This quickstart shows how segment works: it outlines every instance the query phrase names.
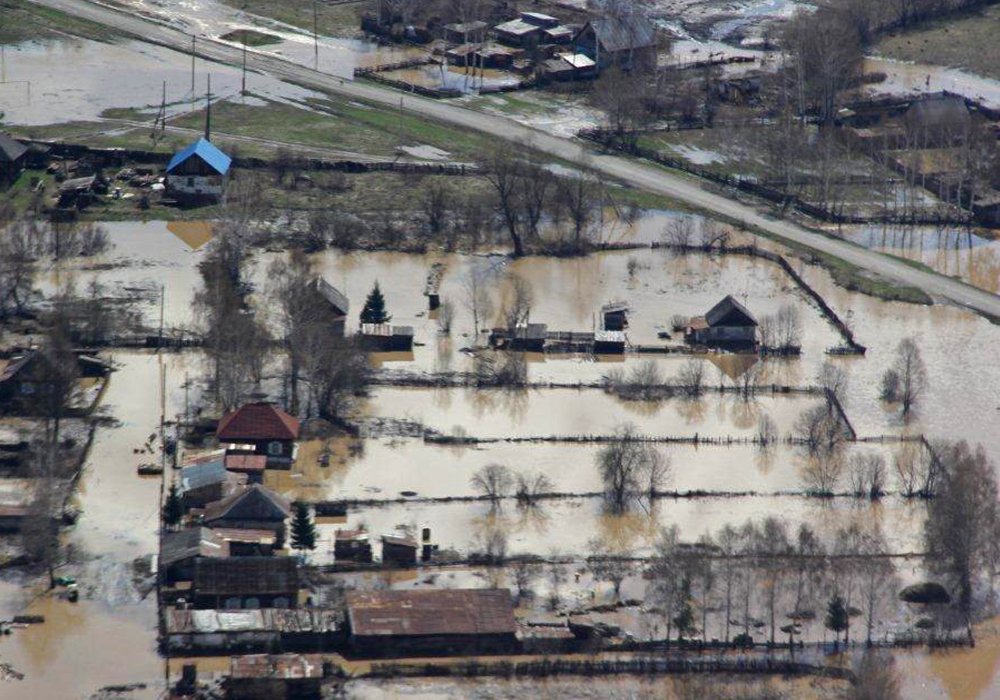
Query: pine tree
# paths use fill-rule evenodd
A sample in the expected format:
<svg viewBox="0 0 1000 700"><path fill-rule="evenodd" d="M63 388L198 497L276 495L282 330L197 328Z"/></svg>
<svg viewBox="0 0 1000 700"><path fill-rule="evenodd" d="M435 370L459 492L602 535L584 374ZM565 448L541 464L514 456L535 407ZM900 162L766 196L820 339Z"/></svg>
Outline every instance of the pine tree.
<svg viewBox="0 0 1000 700"><path fill-rule="evenodd" d="M377 281L367 297L360 318L361 322L365 324L380 324L389 322L392 316L387 313L385 299Z"/></svg>
<svg viewBox="0 0 1000 700"><path fill-rule="evenodd" d="M300 550L314 550L316 546L316 531L308 507L305 503L300 502L295 504L295 512L292 527L291 545L293 549Z"/></svg>
<svg viewBox="0 0 1000 700"><path fill-rule="evenodd" d="M839 647L839 634L847 629L849 621L848 612L845 606L843 598L839 595L835 595L830 601L827 608L827 612L825 620L825 626L835 633L835 648Z"/></svg>
<svg viewBox="0 0 1000 700"><path fill-rule="evenodd" d="M166 501L163 507L163 521L168 527L172 527L178 524L183 516L183 505L175 483L170 485Z"/></svg>

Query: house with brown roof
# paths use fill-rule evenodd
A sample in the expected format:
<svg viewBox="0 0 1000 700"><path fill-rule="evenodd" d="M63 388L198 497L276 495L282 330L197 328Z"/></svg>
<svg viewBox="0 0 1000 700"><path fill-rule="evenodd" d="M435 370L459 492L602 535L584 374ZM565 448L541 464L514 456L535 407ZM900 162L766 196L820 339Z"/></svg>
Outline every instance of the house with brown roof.
<svg viewBox="0 0 1000 700"><path fill-rule="evenodd" d="M206 558L196 560L192 582L192 601L196 609L248 609L271 608L296 608L298 604L299 572L297 560L290 557L276 556L272 557L243 557L214 559Z"/></svg>
<svg viewBox="0 0 1000 700"><path fill-rule="evenodd" d="M702 346L733 350L743 350L756 348L757 342L757 332L758 322L752 313L742 304L729 294L713 307L702 317L696 317L689 320L685 335L688 342Z"/></svg>
<svg viewBox="0 0 1000 700"><path fill-rule="evenodd" d="M265 455L267 459L267 467L288 468L294 459L295 451L295 442L299 436L300 421L273 403L265 402L256 402L247 404L223 417L219 422L216 433L218 441L228 454L250 454Z"/></svg>
<svg viewBox="0 0 1000 700"><path fill-rule="evenodd" d="M510 592L505 589L427 589L421 590L350 591L346 594L347 620L350 646L357 652L369 656L401 656L411 654L454 654L503 653L512 651L516 645L516 626Z"/></svg>
<svg viewBox="0 0 1000 700"><path fill-rule="evenodd" d="M259 484L255 484L244 488L220 500L207 504L204 509L192 511L192 515L200 520L202 524L214 528L254 530L267 530L276 534L277 540L276 546L280 547L284 540L285 530L285 522L291 515L291 506L287 499Z"/></svg>

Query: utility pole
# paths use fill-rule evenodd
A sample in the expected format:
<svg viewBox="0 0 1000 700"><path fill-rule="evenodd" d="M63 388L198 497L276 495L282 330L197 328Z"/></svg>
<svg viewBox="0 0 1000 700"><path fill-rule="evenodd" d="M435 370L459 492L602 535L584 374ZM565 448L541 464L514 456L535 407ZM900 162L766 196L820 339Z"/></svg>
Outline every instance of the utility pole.
<svg viewBox="0 0 1000 700"><path fill-rule="evenodd" d="M195 66L196 44L196 35L192 34L191 55L191 89L192 101L194 98L196 88L195 83Z"/></svg>
<svg viewBox="0 0 1000 700"><path fill-rule="evenodd" d="M242 52L242 76L241 95L246 96L246 82L247 60L247 51L246 36L244 33Z"/></svg>
<svg viewBox="0 0 1000 700"><path fill-rule="evenodd" d="M318 7L317 0L313 0L313 24L314 46L314 69L318 71Z"/></svg>
<svg viewBox="0 0 1000 700"><path fill-rule="evenodd" d="M165 294L165 286L161 284L160 314L157 350L158 354L162 349L163 338L164 318Z"/></svg>

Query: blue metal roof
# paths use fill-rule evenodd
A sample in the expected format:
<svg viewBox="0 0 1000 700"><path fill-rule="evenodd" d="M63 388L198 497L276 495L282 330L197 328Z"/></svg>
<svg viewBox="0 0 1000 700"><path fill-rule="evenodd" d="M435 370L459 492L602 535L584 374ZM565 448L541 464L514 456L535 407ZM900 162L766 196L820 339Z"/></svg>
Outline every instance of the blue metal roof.
<svg viewBox="0 0 1000 700"><path fill-rule="evenodd" d="M185 467L181 471L180 480L182 493L187 491L222 482L228 477L224 465L224 456L221 455L216 459Z"/></svg>
<svg viewBox="0 0 1000 700"><path fill-rule="evenodd" d="M231 158L220 150L209 141L203 137L173 156L167 167L168 173L194 155L199 157L213 169L221 175L226 175L232 162Z"/></svg>

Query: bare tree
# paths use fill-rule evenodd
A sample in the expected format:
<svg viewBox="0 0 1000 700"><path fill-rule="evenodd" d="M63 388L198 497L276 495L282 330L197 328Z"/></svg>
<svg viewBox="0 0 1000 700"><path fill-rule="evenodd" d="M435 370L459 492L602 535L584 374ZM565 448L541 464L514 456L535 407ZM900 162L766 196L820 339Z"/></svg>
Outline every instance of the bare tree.
<svg viewBox="0 0 1000 700"><path fill-rule="evenodd" d="M928 567L945 578L957 591L957 607L965 619L970 645L975 643L971 624L975 586L991 563L992 544L1000 539L1000 510L995 468L980 445L973 451L964 441L938 449L937 457L940 461L940 476L934 499L929 500L924 536Z"/></svg>
<svg viewBox="0 0 1000 700"><path fill-rule="evenodd" d="M609 547L603 538L593 538L588 544L588 550L587 565L595 581L607 582L612 585L613 594L616 601L620 599L622 583L631 575L632 565L624 556L622 552Z"/></svg>
<svg viewBox="0 0 1000 700"><path fill-rule="evenodd" d="M450 334L455 311L454 306L449 300L443 300L440 304L437 310L437 323L441 332L446 335Z"/></svg>
<svg viewBox="0 0 1000 700"><path fill-rule="evenodd" d="M928 387L927 371L918 346L913 338L904 338L897 347L897 356L891 368L883 375L882 388L882 399L888 401L901 403L903 417L908 417L913 409L922 399Z"/></svg>
<svg viewBox="0 0 1000 700"><path fill-rule="evenodd" d="M666 638L669 643L676 613L686 595L685 587L687 572L676 525L672 525L661 532L656 544L654 557L650 565L647 576L650 581L648 594L652 599L666 624Z"/></svg>
<svg viewBox="0 0 1000 700"><path fill-rule="evenodd" d="M773 418L766 414L761 414L758 419L756 435L756 440L758 445L763 448L768 448L778 441L779 437L779 433L777 425Z"/></svg>
<svg viewBox="0 0 1000 700"><path fill-rule="evenodd" d="M811 495L826 497L831 497L835 495L844 472L844 461L840 453L822 453L808 455L802 473L805 489Z"/></svg>
<svg viewBox="0 0 1000 700"><path fill-rule="evenodd" d="M503 220L512 244L514 257L524 256L523 223L519 204L519 195L524 166L508 147L498 146L486 153L480 165L484 176L494 190L498 212Z"/></svg>
<svg viewBox="0 0 1000 700"><path fill-rule="evenodd" d="M801 346L802 322L798 308L790 304L783 304L776 314L767 316L761 319L759 326L762 344L769 349L781 352L787 352L797 349Z"/></svg>
<svg viewBox="0 0 1000 700"><path fill-rule="evenodd" d="M628 510L633 504L650 495L669 474L668 467L664 466L662 458L653 447L640 438L632 425L626 424L616 430L615 439L603 448L597 455L597 466L603 483L605 500L611 511L615 513L622 513Z"/></svg>
<svg viewBox="0 0 1000 700"><path fill-rule="evenodd" d="M866 641L868 648L872 647L874 629L878 618L883 608L891 599L895 570L887 556L889 549L880 530L875 529L863 534L861 542L861 556L859 560L859 597L866 627Z"/></svg>
<svg viewBox="0 0 1000 700"><path fill-rule="evenodd" d="M824 390L828 397L834 398L843 405L846 401L848 386L848 375L844 368L829 361L825 361L821 367L817 375L817 382L820 388Z"/></svg>
<svg viewBox="0 0 1000 700"><path fill-rule="evenodd" d="M363 393L371 374L368 357L355 338L345 338L330 332L325 334L312 333L307 336L308 345L304 355L304 373L309 385L311 408L319 417L332 421L341 421L352 406L356 397Z"/></svg>
<svg viewBox="0 0 1000 700"><path fill-rule="evenodd" d="M520 472L516 475L515 496L519 507L537 507L540 497L553 491L554 486L550 478L541 472L527 473Z"/></svg>
<svg viewBox="0 0 1000 700"><path fill-rule="evenodd" d="M724 633L723 637L724 643L728 645L730 641L730 631L734 598L739 577L737 556L740 548L740 536L738 531L727 523L719 533L717 539L720 557L720 572L723 600L722 608Z"/></svg>
<svg viewBox="0 0 1000 700"><path fill-rule="evenodd" d="M464 293L463 300L465 306L472 315L474 330L474 338L478 338L480 327L480 320L490 316L492 312L492 307L494 280L494 275L490 267L472 267L463 278L462 283Z"/></svg>
<svg viewBox="0 0 1000 700"><path fill-rule="evenodd" d="M513 478L509 469L502 465L494 463L485 466L475 472L470 480L471 486L482 496L489 500L492 508L499 508L503 499L507 496L513 485Z"/></svg>
<svg viewBox="0 0 1000 700"><path fill-rule="evenodd" d="M507 275L506 292L502 311L508 332L512 337L519 329L527 326L534 301L534 295L530 283L518 274L512 272Z"/></svg>
<svg viewBox="0 0 1000 700"><path fill-rule="evenodd" d="M795 438L805 445L811 455L829 454L835 451L850 437L847 428L839 414L830 412L826 405L817 405L800 414L794 423L793 434Z"/></svg>
<svg viewBox="0 0 1000 700"><path fill-rule="evenodd" d="M777 606L782 597L784 584L788 569L788 558L791 548L786 528L783 522L773 517L767 517L762 524L754 548L761 558L762 582L769 619L770 641L774 645L777 623Z"/></svg>
<svg viewBox="0 0 1000 700"><path fill-rule="evenodd" d="M536 555L526 555L517 558L510 562L510 568L513 581L515 585L518 601L519 603L532 595L532 585L537 578L541 575L541 561Z"/></svg>
<svg viewBox="0 0 1000 700"><path fill-rule="evenodd" d="M894 456L894 468L897 478L899 491L904 497L911 498L917 496L929 497L933 496L939 470L933 457L922 443L907 442Z"/></svg>
<svg viewBox="0 0 1000 700"><path fill-rule="evenodd" d="M7 318L25 313L35 288L35 284L38 268L39 244L40 234L35 223L27 220L17 220L4 229L0 238L0 318Z"/></svg>
<svg viewBox="0 0 1000 700"><path fill-rule="evenodd" d="M693 238L695 230L695 226L693 217L686 215L681 215L671 220L666 226L663 233L663 238L668 245L684 250L689 247Z"/></svg>
<svg viewBox="0 0 1000 700"><path fill-rule="evenodd" d="M598 194L600 186L595 179L589 175L581 173L559 179L556 191L556 201L559 208L563 210L569 223L572 249L575 252L582 252L586 242L585 238L587 231L598 212L599 200Z"/></svg>
<svg viewBox="0 0 1000 700"><path fill-rule="evenodd" d="M847 469L851 492L857 497L865 497L876 500L884 494L886 470L885 459L876 452L861 451L852 455L849 461Z"/></svg>
<svg viewBox="0 0 1000 700"><path fill-rule="evenodd" d="M693 397L697 397L701 395L704 389L704 365L703 361L693 358L686 361L682 366L680 370L676 381L686 395Z"/></svg>

